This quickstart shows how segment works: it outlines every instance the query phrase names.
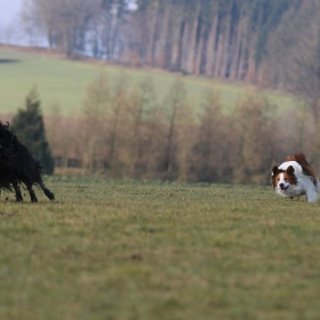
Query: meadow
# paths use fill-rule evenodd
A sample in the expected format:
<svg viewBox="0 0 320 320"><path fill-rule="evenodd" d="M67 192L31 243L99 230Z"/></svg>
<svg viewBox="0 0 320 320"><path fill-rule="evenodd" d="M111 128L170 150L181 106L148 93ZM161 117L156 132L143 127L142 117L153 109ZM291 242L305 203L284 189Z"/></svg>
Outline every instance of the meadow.
<svg viewBox="0 0 320 320"><path fill-rule="evenodd" d="M193 185L122 182L55 177L46 182L55 193L57 201L51 203L39 194L40 202L34 205L27 201L18 205L11 194L2 192L0 202L0 319L49 320L86 319L148 319L152 320L175 319L217 319L272 320L319 319L320 271L320 225L319 204L309 204L301 200L290 200L277 197L270 187L263 187L220 185Z"/></svg>
<svg viewBox="0 0 320 320"><path fill-rule="evenodd" d="M182 76L176 73L171 73L159 70L141 69L124 67L103 63L84 61L72 61L64 59L60 56L43 52L34 52L4 47L0 47L0 95L1 99L0 106L0 113L15 113L19 107L23 107L26 96L35 85L41 98L43 113L49 116L53 111L53 106L58 105L65 116L75 115L80 113L88 86L102 73L106 74L111 82L115 83L121 76L126 78L131 86L137 86L146 79L150 79L153 83L158 100L162 103L178 77L182 78L192 104L196 108L200 107L205 92L214 88L219 92L222 104L225 108L232 108L243 93L258 89L248 84L233 83L201 77L189 76ZM282 108L291 107L294 103L294 98L280 92L268 90L264 92L272 102Z"/></svg>

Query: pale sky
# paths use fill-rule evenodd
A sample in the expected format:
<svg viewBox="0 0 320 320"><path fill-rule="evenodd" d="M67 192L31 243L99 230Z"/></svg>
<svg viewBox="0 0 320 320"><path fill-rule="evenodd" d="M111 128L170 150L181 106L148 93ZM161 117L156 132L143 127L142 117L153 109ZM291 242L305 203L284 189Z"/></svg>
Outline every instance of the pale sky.
<svg viewBox="0 0 320 320"><path fill-rule="evenodd" d="M21 7L24 0L0 0L0 26L4 27L14 22L15 18L17 18L20 12Z"/></svg>

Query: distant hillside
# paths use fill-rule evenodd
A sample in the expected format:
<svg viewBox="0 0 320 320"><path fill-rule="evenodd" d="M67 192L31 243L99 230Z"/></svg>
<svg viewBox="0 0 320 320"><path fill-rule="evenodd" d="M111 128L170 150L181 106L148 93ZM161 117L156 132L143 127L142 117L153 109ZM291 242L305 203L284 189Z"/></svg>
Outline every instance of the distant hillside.
<svg viewBox="0 0 320 320"><path fill-rule="evenodd" d="M114 84L124 74L129 86L134 87L146 79L152 82L157 100L165 105L165 99L170 89L179 75L178 74L153 70L119 67L95 62L75 61L66 60L56 55L15 49L0 47L0 98L0 113L12 113L24 105L25 97L32 87L36 86L40 95L43 110L45 114L49 114L54 105L58 105L65 116L80 114L88 85L102 73L106 73L109 80ZM235 84L198 77L186 76L182 78L189 98L192 102L194 108L200 108L203 98L208 90L215 88L220 94L224 108L231 108L243 93L254 88L248 85ZM279 105L282 109L294 105L293 99L288 96L276 91L265 92L274 104Z"/></svg>

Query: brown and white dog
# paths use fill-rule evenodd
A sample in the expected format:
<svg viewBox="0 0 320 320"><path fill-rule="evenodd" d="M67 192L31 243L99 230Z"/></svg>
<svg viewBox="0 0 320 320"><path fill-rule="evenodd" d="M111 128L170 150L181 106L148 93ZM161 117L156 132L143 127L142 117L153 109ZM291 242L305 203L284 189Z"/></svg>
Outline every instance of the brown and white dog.
<svg viewBox="0 0 320 320"><path fill-rule="evenodd" d="M319 199L320 183L316 177L313 169L306 159L304 154L295 154L297 155L288 156L284 162L279 166L274 166L272 170L272 183L274 190L275 188L276 193L284 197L288 197L292 198L301 196L306 195L307 202L315 202Z"/></svg>

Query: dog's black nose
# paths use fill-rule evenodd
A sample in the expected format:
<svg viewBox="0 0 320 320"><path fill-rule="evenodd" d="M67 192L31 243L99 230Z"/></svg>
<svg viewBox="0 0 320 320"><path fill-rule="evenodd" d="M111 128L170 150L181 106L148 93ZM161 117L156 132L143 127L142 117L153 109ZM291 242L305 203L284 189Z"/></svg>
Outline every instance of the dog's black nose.
<svg viewBox="0 0 320 320"><path fill-rule="evenodd" d="M281 190L282 188L282 191L285 187L283 183L280 183L279 186Z"/></svg>

